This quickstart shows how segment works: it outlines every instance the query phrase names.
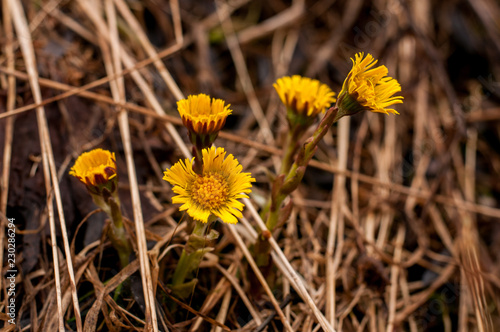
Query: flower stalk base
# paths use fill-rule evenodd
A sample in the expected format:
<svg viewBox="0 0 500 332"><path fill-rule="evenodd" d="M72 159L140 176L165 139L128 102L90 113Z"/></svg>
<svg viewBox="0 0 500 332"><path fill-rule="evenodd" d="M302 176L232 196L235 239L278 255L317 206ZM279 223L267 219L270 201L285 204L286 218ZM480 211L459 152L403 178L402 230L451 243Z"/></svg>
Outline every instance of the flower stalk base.
<svg viewBox="0 0 500 332"><path fill-rule="evenodd" d="M260 267L266 267L270 262L270 245L267 243L270 236L269 232L273 232L276 228L281 226L289 217L292 210L293 205L291 200L283 206L285 200L299 185L304 175L308 164L317 149L317 145L326 134L331 126L343 116L338 111L338 109L335 105L328 110L311 137L307 139L298 153L294 162L289 169L287 174L282 174L276 177L273 183L269 208L266 221L267 230L259 234L254 250L256 261Z"/></svg>
<svg viewBox="0 0 500 332"><path fill-rule="evenodd" d="M174 273L170 287L174 293L181 298L187 298L192 291L198 280L195 278L190 281L186 282L185 281L198 267L205 254L213 250L211 246L212 244L219 236L218 232L212 229L207 235L206 233L207 229L212 222L216 220L212 216L209 221L206 223L199 221L195 221L195 226L184 248Z"/></svg>
<svg viewBox="0 0 500 332"><path fill-rule="evenodd" d="M107 233L108 237L119 256L120 264L122 269L129 264L129 258L132 251L123 222L123 219L120 207L120 202L116 191L112 194L104 188L102 195L92 195L94 202L109 216L112 221Z"/></svg>

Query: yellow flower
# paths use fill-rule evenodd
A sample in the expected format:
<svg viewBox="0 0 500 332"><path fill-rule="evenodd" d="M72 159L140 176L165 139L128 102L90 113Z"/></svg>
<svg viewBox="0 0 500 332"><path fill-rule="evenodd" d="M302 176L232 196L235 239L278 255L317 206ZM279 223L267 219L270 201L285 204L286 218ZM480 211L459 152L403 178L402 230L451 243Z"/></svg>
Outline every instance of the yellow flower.
<svg viewBox="0 0 500 332"><path fill-rule="evenodd" d="M198 95L191 95L186 99L181 100L177 102L177 106L184 125L191 132L200 135L208 135L219 132L224 125L227 117L233 111L229 109L230 105L226 105L223 100L213 98L211 102L209 95L201 94Z"/></svg>
<svg viewBox="0 0 500 332"><path fill-rule="evenodd" d="M117 176L116 171L116 162L115 153L113 153L99 148L88 152L82 153L77 159L69 174L74 176L89 187L98 187L104 185Z"/></svg>
<svg viewBox="0 0 500 332"><path fill-rule="evenodd" d="M353 67L345 80L337 102L340 112L346 115L351 115L363 110L368 110L372 112L400 114L395 110L386 107L403 102L403 96L392 96L396 93L401 91L401 87L397 80L387 76L388 70L384 65L373 68L377 62L370 53L363 59L364 53L360 52L355 55L355 59L350 58L353 62Z"/></svg>
<svg viewBox="0 0 500 332"><path fill-rule="evenodd" d="M288 110L291 110L297 114L303 116L314 117L325 110L331 103L335 102L335 93L325 84L323 84L317 80L304 77L297 75L291 76L293 77L286 76L279 79L273 85L281 100Z"/></svg>
<svg viewBox="0 0 500 332"><path fill-rule="evenodd" d="M225 159L226 153L223 148L212 148L202 150L203 168L201 174L196 174L193 170L192 163L194 158L190 160L180 161L165 171L163 179L173 185L173 192L178 194L171 199L173 204L184 204L180 207L181 211L186 210L192 218L206 223L210 215L218 216L223 222L234 224L242 217L241 211L245 205L236 200L247 196L246 194L251 192L251 182L255 182L250 173L242 173L242 167L231 153Z"/></svg>

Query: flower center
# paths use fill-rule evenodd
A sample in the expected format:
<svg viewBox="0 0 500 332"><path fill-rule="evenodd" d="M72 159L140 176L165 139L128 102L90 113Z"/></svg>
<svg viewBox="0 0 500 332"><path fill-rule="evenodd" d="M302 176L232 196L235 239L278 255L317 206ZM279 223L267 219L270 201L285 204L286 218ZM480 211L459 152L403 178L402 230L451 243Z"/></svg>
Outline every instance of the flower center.
<svg viewBox="0 0 500 332"><path fill-rule="evenodd" d="M198 176L191 187L191 193L194 200L205 209L218 209L222 205L227 202L228 194L228 187L227 180L222 175L215 173L210 173L203 176Z"/></svg>

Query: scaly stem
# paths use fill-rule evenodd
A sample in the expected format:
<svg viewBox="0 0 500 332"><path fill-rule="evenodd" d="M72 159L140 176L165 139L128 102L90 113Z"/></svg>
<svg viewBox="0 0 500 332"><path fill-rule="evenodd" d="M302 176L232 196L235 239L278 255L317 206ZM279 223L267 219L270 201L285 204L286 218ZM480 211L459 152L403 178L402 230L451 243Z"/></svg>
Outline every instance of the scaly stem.
<svg viewBox="0 0 500 332"><path fill-rule="evenodd" d="M129 258L131 253L131 249L130 244L127 238L126 231L123 224L123 219L117 194L114 195L108 199L108 204L110 208L111 212L110 216L112 220L112 224L108 235L113 245L117 251L119 256L121 267L123 268L129 264Z"/></svg>
<svg viewBox="0 0 500 332"><path fill-rule="evenodd" d="M281 206L286 197L298 187L305 173L306 167L317 149L317 145L326 134L333 123L339 120L342 115L339 115L338 108L334 106L328 110L311 137L307 139L303 146L300 150L293 164L288 169L286 176L282 174L275 179L272 190L270 206L266 224L267 229L272 232L280 220L284 220L283 218ZM270 247L261 242L266 241L261 231L258 241L255 247L255 254L258 262L264 262L259 266L265 266L269 261L268 259Z"/></svg>
<svg viewBox="0 0 500 332"><path fill-rule="evenodd" d="M107 234L112 244L119 256L120 264L122 269L129 264L129 257L131 253L131 247L127 237L126 231L123 224L123 219L121 211L119 198L116 191L112 194L108 191L101 195L92 195L94 201L110 218L112 222Z"/></svg>
<svg viewBox="0 0 500 332"><path fill-rule="evenodd" d="M300 137L302 136L307 127L305 128L300 125L296 125L288 131L284 147L284 153L282 161L281 169L279 174L286 174L288 173L293 162L293 160L299 146Z"/></svg>
<svg viewBox="0 0 500 332"><path fill-rule="evenodd" d="M195 226L183 250L179 261L176 267L172 280L172 285L177 286L183 284L188 274L194 270L198 265L203 256L205 247L205 233L209 223L204 223L199 221L195 221Z"/></svg>
<svg viewBox="0 0 500 332"><path fill-rule="evenodd" d="M279 213L279 208L283 202L284 198L282 199L277 199L275 203L277 204L272 204L272 206L267 219L266 224L267 229L271 231L276 227L278 221Z"/></svg>
<svg viewBox="0 0 500 332"><path fill-rule="evenodd" d="M181 256L177 264L172 280L172 285L176 286L177 285L183 284L186 277L189 271L189 262L190 258L188 253L183 249Z"/></svg>

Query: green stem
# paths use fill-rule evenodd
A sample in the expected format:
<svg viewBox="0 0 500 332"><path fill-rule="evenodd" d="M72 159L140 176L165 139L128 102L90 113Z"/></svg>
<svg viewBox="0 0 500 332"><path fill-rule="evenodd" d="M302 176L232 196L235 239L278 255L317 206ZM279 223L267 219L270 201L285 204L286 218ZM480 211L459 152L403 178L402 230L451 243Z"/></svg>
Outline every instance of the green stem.
<svg viewBox="0 0 500 332"><path fill-rule="evenodd" d="M183 250L180 258L173 275L172 280L172 285L177 286L183 284L185 280L188 275L198 264L203 255L205 247L205 243L204 239L205 233L209 223L204 223L199 221L195 221L195 226ZM199 252L201 248L202 252Z"/></svg>
<svg viewBox="0 0 500 332"><path fill-rule="evenodd" d="M181 256L177 264L172 280L172 285L175 285L174 286L183 284L189 271L189 263L190 255L186 253L187 252L183 249Z"/></svg>
<svg viewBox="0 0 500 332"><path fill-rule="evenodd" d="M307 166L309 162L312 158L317 148L317 146L321 140L326 134L331 126L343 116L338 112L338 108L335 106L329 109L326 113L324 117L319 124L312 136L307 140L302 149L299 153L293 166L286 178L287 181L295 176L294 171L295 173L300 166Z"/></svg>
<svg viewBox="0 0 500 332"><path fill-rule="evenodd" d="M195 226L192 232L192 234L194 234L201 237L205 236L206 230L209 224L210 221L211 223L211 220L210 220L206 223L204 223L200 221L196 221L195 224ZM213 218L208 218L211 219Z"/></svg>
<svg viewBox="0 0 500 332"><path fill-rule="evenodd" d="M297 123L292 126L288 132L287 135L284 147L284 153L281 167L280 174L288 174L294 160L295 155L299 147L301 138L309 127L309 124L303 124Z"/></svg>
<svg viewBox="0 0 500 332"><path fill-rule="evenodd" d="M130 244L128 240L126 231L123 224L123 219L120 206L120 201L117 192L111 193L107 191L102 195L92 194L93 200L110 218L112 222L107 234L113 246L119 255L120 265L122 269L129 264L129 258L132 251Z"/></svg>
<svg viewBox="0 0 500 332"><path fill-rule="evenodd" d="M108 235L113 245L117 251L119 256L121 267L123 268L129 264L129 258L131 253L131 249L123 223L123 219L117 194L116 193L108 199L108 204L110 208L111 212L112 225L110 231Z"/></svg>
<svg viewBox="0 0 500 332"><path fill-rule="evenodd" d="M306 167L317 149L317 145L326 134L333 123L339 120L342 115L338 113L338 109L335 105L328 110L311 137L307 139L291 166L282 166L282 169L288 169L286 176L283 174L277 177L273 184L270 207L266 223L267 229L272 232L280 220L281 206L286 197L298 187L305 173ZM256 246L255 254L258 262L268 262L270 247L264 243L266 240L261 232L258 238ZM289 151L287 150L285 154L286 157ZM287 139L288 147L290 145Z"/></svg>
<svg viewBox="0 0 500 332"><path fill-rule="evenodd" d="M298 144L298 139L294 134L292 130L289 130L287 134L287 135L284 147L284 153L282 161L280 173L278 174L287 174L292 164L294 155L297 150Z"/></svg>
<svg viewBox="0 0 500 332"><path fill-rule="evenodd" d="M286 196L282 199L277 199L275 207L272 207L270 211L266 222L266 226L269 231L273 231L277 224L279 216L279 208L282 204Z"/></svg>

